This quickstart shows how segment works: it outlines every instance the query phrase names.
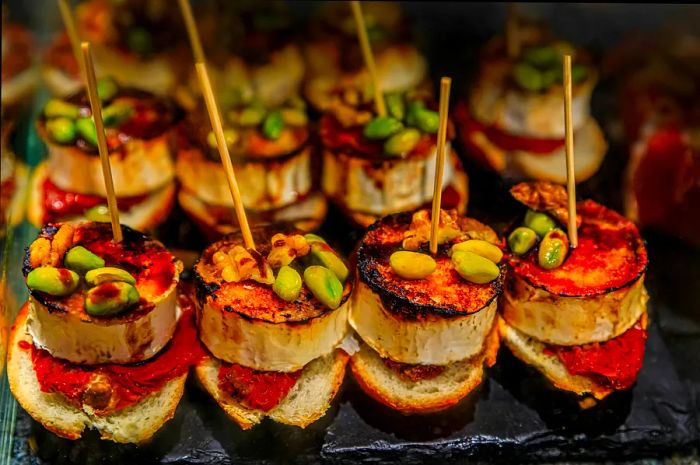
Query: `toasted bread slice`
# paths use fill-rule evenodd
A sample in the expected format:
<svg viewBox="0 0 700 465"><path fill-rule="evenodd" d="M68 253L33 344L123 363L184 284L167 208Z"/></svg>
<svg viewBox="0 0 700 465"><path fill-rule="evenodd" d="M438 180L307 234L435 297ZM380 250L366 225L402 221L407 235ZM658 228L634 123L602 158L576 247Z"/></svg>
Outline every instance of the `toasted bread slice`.
<svg viewBox="0 0 700 465"><path fill-rule="evenodd" d="M498 328L495 323L484 343L482 352L471 358L446 365L444 371L436 377L418 381L403 379L387 366L379 355L367 345L363 343L359 352L353 355L350 364L355 379L366 393L377 401L405 414L428 413L446 409L456 404L479 386L483 378L483 365L492 366L495 362L500 344Z"/></svg>
<svg viewBox="0 0 700 465"><path fill-rule="evenodd" d="M588 377L570 374L565 366L554 353L547 353L545 344L520 332L507 324L504 320L499 318L498 325L502 340L515 356L527 364L537 369L559 389L570 391L581 396L589 395L600 401L615 390L602 385Z"/></svg>
<svg viewBox="0 0 700 465"><path fill-rule="evenodd" d="M322 417L326 412L339 389L344 377L345 369L349 357L343 350L335 350L333 353L317 358L305 366L301 376L290 391L277 406L267 412L248 408L236 399L220 390L218 383L218 372L221 362L213 357L207 357L196 366L195 373L201 385L214 399L231 419L237 423L242 429L249 429L268 417L277 422L304 428Z"/></svg>
<svg viewBox="0 0 700 465"><path fill-rule="evenodd" d="M28 307L25 305L20 312L11 331L8 352L8 377L11 391L23 408L37 421L47 429L64 438L79 439L86 427L97 429L100 433L102 438L120 443L143 443L148 441L166 421L172 418L183 393L187 373L166 383L161 390L146 397L134 405L103 416L97 416L87 404L80 410L68 402L61 394L42 392L34 370L30 351L20 348L20 342L33 343L26 330Z"/></svg>

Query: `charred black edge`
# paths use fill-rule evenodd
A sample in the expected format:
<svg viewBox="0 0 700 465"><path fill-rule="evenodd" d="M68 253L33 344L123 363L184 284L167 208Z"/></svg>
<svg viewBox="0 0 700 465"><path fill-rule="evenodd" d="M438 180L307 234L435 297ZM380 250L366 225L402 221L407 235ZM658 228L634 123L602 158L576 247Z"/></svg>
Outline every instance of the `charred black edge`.
<svg viewBox="0 0 700 465"><path fill-rule="evenodd" d="M337 308L333 309L324 306L324 311L315 316L299 320L274 322L268 320L263 318L252 317L238 311L230 305L225 305L223 310L229 313L233 313L248 321L258 321L273 325L284 325L291 326L304 325L314 320L336 311L347 302L352 294L352 290L345 295ZM213 246L216 242L205 249L195 263L193 267L195 284L195 294L200 305L204 305L210 296L213 301L217 299L217 291L221 288L220 284L207 282L200 274L197 270L197 265L199 264L207 250ZM281 233L289 233L297 230L288 224L278 223L273 226L265 227L254 227L251 231L254 237L263 235L265 229L272 229ZM217 242L227 241L228 242L242 242L242 237L240 232L235 232L225 236ZM348 282L353 286L353 276L351 272L343 284L344 288Z"/></svg>
<svg viewBox="0 0 700 465"><path fill-rule="evenodd" d="M363 238L357 252L357 259L359 280L365 284L374 292L379 295L384 307L393 314L408 320L414 321L428 315L435 315L446 318L467 317L475 314L487 308L499 297L503 290L507 267L505 263L499 264L500 273L498 278L490 284L494 286L494 294L482 307L472 312L467 313L434 305L415 304L408 298L390 293L377 283L379 277L376 270L372 266L373 260L367 256L366 247ZM377 221L368 228L366 234L379 228L388 221L406 222L410 224L414 210L390 215ZM441 244L438 249L438 254L446 252L447 247ZM410 313L402 310L406 308L412 309Z"/></svg>
<svg viewBox="0 0 700 465"><path fill-rule="evenodd" d="M609 287L597 292L591 292L580 294L558 293L551 292L545 285L537 285L533 283L526 277L516 272L514 268L507 257L505 261L508 265L509 272L508 279L509 280L516 276L523 280L531 287L542 290L553 296L572 298L587 298L600 296L631 287L641 278L645 276L649 263L648 253L646 262L639 272L639 273L622 285ZM516 228L522 224L522 220L519 222L514 221L504 229L505 238ZM639 255L638 252L640 247L646 251L647 245L647 241L639 234L640 241L635 249L635 255ZM523 256L527 256L534 253L534 247ZM510 250L507 254L510 255Z"/></svg>
<svg viewBox="0 0 700 465"><path fill-rule="evenodd" d="M180 125L186 114L183 108L170 98L154 94L147 91L128 87L121 87L115 97L151 98L161 101L166 108L172 112L172 120L164 131L149 138L139 138L131 137L130 140L152 140L162 136L167 135ZM42 110L35 120L35 128L41 139L48 144L55 145L71 149L75 149L90 155L100 156L96 146L93 150L85 150L74 142L70 144L60 144L49 139L45 125L46 118ZM85 92L81 89L62 100L81 106L89 105ZM120 147L110 150L110 153L119 153ZM106 106L107 102L103 102L103 107Z"/></svg>
<svg viewBox="0 0 700 465"><path fill-rule="evenodd" d="M40 304L48 309L50 313L67 313L60 303L63 300L54 301L54 299L49 300L46 294L27 288L30 296ZM163 246L159 242L152 239L146 234L133 229L127 226L122 224L121 227L124 239L123 243L128 244L139 241L148 241L157 243ZM41 229L37 237L50 238L54 236L60 227L61 223L50 223ZM112 319L116 320L122 316L131 315L140 310L147 311L155 307L151 304L144 306L141 302L135 307L125 313L111 317L103 318L102 320ZM25 247L25 254L23 260L22 272L25 278L32 269L29 260L29 247ZM99 223L103 229L108 229L111 236L111 227L109 223ZM177 258L173 256L173 261L177 261Z"/></svg>

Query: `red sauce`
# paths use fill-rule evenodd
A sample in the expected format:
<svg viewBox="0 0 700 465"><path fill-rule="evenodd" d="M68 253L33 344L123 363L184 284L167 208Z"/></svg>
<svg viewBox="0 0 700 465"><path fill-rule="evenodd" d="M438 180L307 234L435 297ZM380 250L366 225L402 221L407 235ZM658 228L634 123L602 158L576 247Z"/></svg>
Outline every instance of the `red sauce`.
<svg viewBox="0 0 700 465"><path fill-rule="evenodd" d="M477 132L481 132L492 143L505 151L525 151L534 154L547 155L564 146L564 139L540 139L510 134L494 126L488 126L472 118L465 103L460 103L455 110L455 119L462 135L463 142L467 147L471 155L490 166L488 159L482 152L481 148L471 142L469 135Z"/></svg>
<svg viewBox="0 0 700 465"><path fill-rule="evenodd" d="M86 210L98 205L106 205L106 198L95 195L74 193L65 191L61 189L53 183L47 177L42 186L44 194L44 223L57 222L68 216L77 215L83 215ZM147 195L117 198L117 203L120 211L127 211L147 198Z"/></svg>
<svg viewBox="0 0 700 465"><path fill-rule="evenodd" d="M205 355L197 336L193 302L187 297L180 294L180 302L183 312L171 341L158 355L144 362L128 365L107 364L92 366L82 366L60 359L52 357L48 351L31 346L34 369L42 391L62 393L73 404L82 404L83 396L90 381L96 375L102 375L108 378L112 391L112 396L116 396L114 410L122 409L135 404L148 395L159 390L169 381L184 374ZM19 346L25 350L29 344L23 340Z"/></svg>
<svg viewBox="0 0 700 465"><path fill-rule="evenodd" d="M363 135L363 126L358 126L344 127L332 116L326 115L322 117L320 124L320 135L323 145L327 148L353 154L358 154L367 157L375 157L384 158L383 141L374 141L366 139ZM424 134L414 148L405 158L422 155L428 152L436 143L436 135Z"/></svg>
<svg viewBox="0 0 700 465"><path fill-rule="evenodd" d="M68 35L64 32L59 35L51 44L48 50L44 56L44 63L58 69L64 73L75 79L80 79L80 71L79 66L72 49Z"/></svg>
<svg viewBox="0 0 700 465"><path fill-rule="evenodd" d="M631 328L621 335L608 341L571 347L559 346L553 346L549 347L559 358L566 367L569 373L589 377L608 387L621 390L627 389L633 385L641 368L644 356L647 333L640 321Z"/></svg>
<svg viewBox="0 0 700 465"><path fill-rule="evenodd" d="M561 266L552 270L547 270L539 266L536 250L522 257L510 256L509 261L513 271L535 286L543 288L552 294L575 296L599 295L628 285L641 276L647 265L647 253L636 226L617 213L590 200L578 202L578 212L582 216L582 224L578 231L579 247L570 250L567 257Z"/></svg>
<svg viewBox="0 0 700 465"><path fill-rule="evenodd" d="M225 392L238 399L250 408L267 412L277 406L293 387L301 375L301 370L291 373L268 371L259 371L236 364L222 364L218 372L219 387Z"/></svg>

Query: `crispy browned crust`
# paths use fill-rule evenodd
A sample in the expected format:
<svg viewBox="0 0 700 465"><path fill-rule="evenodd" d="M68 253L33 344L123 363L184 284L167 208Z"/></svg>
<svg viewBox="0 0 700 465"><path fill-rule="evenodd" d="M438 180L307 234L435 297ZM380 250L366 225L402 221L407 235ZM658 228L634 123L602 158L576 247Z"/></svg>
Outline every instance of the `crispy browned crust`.
<svg viewBox="0 0 700 465"><path fill-rule="evenodd" d="M392 253L401 249L405 231L410 228L413 212L406 212L387 216L375 223L369 228L360 245L357 254L358 278L379 296L384 307L397 317L413 320L430 315L446 317L462 316L475 313L488 306L501 293L506 269L505 264L500 265L501 273L497 279L488 284L476 284L465 281L454 270L447 252L451 244L440 245L436 256L437 270L426 279L408 281L397 276L390 267L389 258ZM475 220L462 218L471 230L473 227L484 228L497 237L491 229ZM437 295L442 295L442 305L436 305L432 299ZM428 244L424 244L420 250L427 251Z"/></svg>
<svg viewBox="0 0 700 465"><path fill-rule="evenodd" d="M389 392L381 383L365 370L355 354L350 360L350 366L355 379L366 394L381 403L404 414L425 414L440 411L454 406L480 385L483 379L483 365L490 367L495 363L500 344L500 335L496 321L485 340L482 352L473 358L474 362L469 368L480 371L474 376L469 378L469 382L462 385L455 391L445 394L436 394L435 398L428 402L415 403ZM395 376L399 376L388 368L387 369Z"/></svg>
<svg viewBox="0 0 700 465"><path fill-rule="evenodd" d="M334 311L316 299L307 287L303 286L299 297L294 302L286 302L275 294L271 286L248 280L241 282L226 282L222 280L212 261L214 253L222 249L229 249L236 245L244 245L241 232L228 235L209 246L201 255L194 267L198 302L202 306L206 303L223 312L232 312L248 320L258 320L276 324L303 324L328 313ZM267 228L257 227L251 230L258 252L263 256L267 256L271 248L270 238L276 233L291 234L300 232L287 225L273 225ZM341 306L349 299L352 288L352 275L345 282Z"/></svg>

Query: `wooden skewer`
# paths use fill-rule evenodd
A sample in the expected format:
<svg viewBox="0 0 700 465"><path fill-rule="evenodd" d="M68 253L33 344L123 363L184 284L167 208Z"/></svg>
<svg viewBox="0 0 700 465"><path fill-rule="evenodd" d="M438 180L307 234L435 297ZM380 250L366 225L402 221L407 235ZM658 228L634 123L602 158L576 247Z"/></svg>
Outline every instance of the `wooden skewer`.
<svg viewBox="0 0 700 465"><path fill-rule="evenodd" d="M86 86L96 130L97 142L102 168L112 228L114 242L121 242L123 238L119 219L119 215L117 203L111 171L108 148L106 138L102 116L101 104L97 90L96 80L89 42L82 42L81 46L83 62L83 68L85 72Z"/></svg>
<svg viewBox="0 0 700 465"><path fill-rule="evenodd" d="M375 107L377 116L386 116L386 108L380 83L378 77L375 63L367 33L366 26L359 1L351 1L351 6L355 20L356 27L364 60L366 65L372 82Z"/></svg>
<svg viewBox="0 0 700 465"><path fill-rule="evenodd" d="M183 16L190 43L195 60L195 62L200 62L204 63L206 62L198 30L194 18L189 0L179 0L180 9Z"/></svg>
<svg viewBox="0 0 700 465"><path fill-rule="evenodd" d="M67 0L57 0L62 19L74 53L75 58L79 66L83 80L86 80L84 61L81 55L81 43L74 20L71 8Z"/></svg>
<svg viewBox="0 0 700 465"><path fill-rule="evenodd" d="M518 25L518 19L515 6L512 2L510 5L509 3L506 24L506 41L507 53L510 58L516 58L520 53L520 45Z"/></svg>
<svg viewBox="0 0 700 465"><path fill-rule="evenodd" d="M568 209L568 235L571 247L576 248L578 244L577 228L576 223L576 190L574 160L574 148L572 118L572 86L571 63L571 55L565 55L563 62L564 102L565 114L565 137L566 159L567 181Z"/></svg>
<svg viewBox="0 0 700 465"><path fill-rule="evenodd" d="M443 171L445 155L445 148L447 131L449 104L449 100L451 81L450 77L442 77L440 88L439 113L440 122L437 135L437 147L434 189L431 218L430 251L433 256L437 253L438 243L438 230L440 215L442 187Z"/></svg>
<svg viewBox="0 0 700 465"><path fill-rule="evenodd" d="M233 167L224 134L219 111L213 92L206 67L203 61L195 64L199 82L216 139L219 152L226 175L233 200L236 214L242 233L246 248L256 250L255 246L243 205Z"/></svg>

